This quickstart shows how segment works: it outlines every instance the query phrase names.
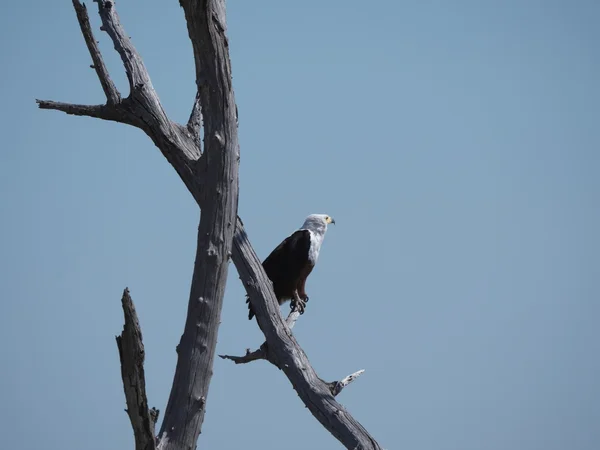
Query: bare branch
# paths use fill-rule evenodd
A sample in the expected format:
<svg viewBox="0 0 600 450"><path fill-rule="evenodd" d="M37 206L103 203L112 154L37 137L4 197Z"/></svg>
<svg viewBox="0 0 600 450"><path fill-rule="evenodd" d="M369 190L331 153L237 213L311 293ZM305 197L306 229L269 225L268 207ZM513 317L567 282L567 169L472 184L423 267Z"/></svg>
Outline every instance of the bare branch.
<svg viewBox="0 0 600 450"><path fill-rule="evenodd" d="M92 31L86 6L77 0L73 0L73 5L75 9L78 21L93 62L93 66L98 76L109 105L113 105L119 103L121 99L120 94L110 77L104 62L96 40Z"/></svg>
<svg viewBox="0 0 600 450"><path fill-rule="evenodd" d="M266 345L264 344L260 348L252 352L248 349L246 349L246 353L244 356L222 355L218 356L223 359L227 359L232 361L236 364L243 364L251 362L257 360L266 360L267 358Z"/></svg>
<svg viewBox="0 0 600 450"><path fill-rule="evenodd" d="M108 105L82 105L42 100L36 100L40 108L57 110L75 115L93 117L132 125L143 130L152 140L179 175L198 203L201 199L203 182L196 169L201 156L199 140L194 138L188 129L169 120L151 83L150 78L138 53L120 23L113 2L105 0L97 0L99 11L103 24L102 28L108 32L124 63L132 89L129 97L110 105L110 96ZM90 29L89 22L85 8L76 0L72 0L85 39L91 54L100 57L99 51ZM107 70L100 58L99 62L94 64L101 83L110 81ZM111 82L108 85L110 95L114 97Z"/></svg>
<svg viewBox="0 0 600 450"><path fill-rule="evenodd" d="M107 32L113 42L114 47L120 56L125 68L130 87L131 111L137 118L134 125L142 129L155 143L197 199L200 198L193 192L200 184L194 173L195 162L201 157L200 142L183 127L171 121L168 117L153 86L148 72L140 55L128 36L119 19L114 2L107 0L96 0L103 30Z"/></svg>
<svg viewBox="0 0 600 450"><path fill-rule="evenodd" d="M237 364L243 364L262 359L268 360L269 355L267 342L264 342L258 349L252 352L248 349L246 349L246 354L243 356L219 355L220 358L230 360ZM291 331L294 326L297 320L300 316L300 313L296 311L290 311L285 323Z"/></svg>
<svg viewBox="0 0 600 450"><path fill-rule="evenodd" d="M328 383L329 388L333 396L337 396L344 388L365 372L366 371L362 369L352 374L351 374L339 381Z"/></svg>
<svg viewBox="0 0 600 450"><path fill-rule="evenodd" d="M300 316L301 315L298 311L292 310L288 315L286 319L286 324L289 328L290 330L295 326L296 322Z"/></svg>
<svg viewBox="0 0 600 450"><path fill-rule="evenodd" d="M121 24L113 1L105 0L95 0L98 4L98 9L100 17L102 21L102 30L108 33L113 42L115 49L120 55L125 68L130 87L132 93L137 87L148 86L152 91L153 88L146 68L139 54Z"/></svg>
<svg viewBox="0 0 600 450"><path fill-rule="evenodd" d="M127 406L127 413L130 419L134 433L136 445L136 450L156 450L155 435L155 423L158 417L158 410L148 408L145 385L144 363L145 355L141 330L136 312L127 287L123 293L122 300L125 322L123 332L116 339L120 357L122 378Z"/></svg>
<svg viewBox="0 0 600 450"><path fill-rule="evenodd" d="M74 104L36 99L40 109L58 110L71 115L84 116L119 122L130 124L130 122L122 111L120 111L111 106L103 105L88 105Z"/></svg>
<svg viewBox="0 0 600 450"><path fill-rule="evenodd" d="M250 349L246 349L246 353L244 356L222 355L218 355L223 359L230 360L237 364L244 364L258 360L269 360L270 355L267 342L265 342L256 350L251 352ZM344 388L365 372L366 370L362 369L342 379L343 380L326 383L330 391L335 398ZM285 323L287 327L291 330L300 316L300 313L296 311L291 311L288 316ZM272 360L271 362L276 365Z"/></svg>

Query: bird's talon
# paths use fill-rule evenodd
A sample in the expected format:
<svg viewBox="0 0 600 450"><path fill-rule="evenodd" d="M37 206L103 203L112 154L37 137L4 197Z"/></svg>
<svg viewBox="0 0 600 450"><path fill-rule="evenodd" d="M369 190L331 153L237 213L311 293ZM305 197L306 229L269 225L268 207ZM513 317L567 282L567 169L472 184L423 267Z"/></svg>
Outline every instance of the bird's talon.
<svg viewBox="0 0 600 450"><path fill-rule="evenodd" d="M306 305L305 300L300 299L296 299L292 304L292 312L298 311L297 312L302 315L304 313L305 307Z"/></svg>

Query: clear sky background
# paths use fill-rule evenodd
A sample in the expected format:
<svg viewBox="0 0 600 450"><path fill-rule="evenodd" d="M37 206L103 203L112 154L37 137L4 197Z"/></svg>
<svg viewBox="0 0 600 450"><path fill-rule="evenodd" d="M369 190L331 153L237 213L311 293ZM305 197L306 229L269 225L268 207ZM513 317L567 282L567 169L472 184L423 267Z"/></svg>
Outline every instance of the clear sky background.
<svg viewBox="0 0 600 450"><path fill-rule="evenodd" d="M335 218L307 287L311 300L294 332L321 378L332 381L364 367L367 372L338 398L386 449L437 450L597 450L600 446L600 297L598 292L600 207L600 3L595 1L388 1L312 0L301 2L229 0L228 19L235 91L240 113L241 169L240 212L259 257L263 258L311 212L328 213ZM105 101L70 2L31 1L4 4L0 24L2 150L0 154L0 358L0 431L3 449L89 450L134 448L132 433L126 413L114 336L122 329L121 292L129 285L141 320L147 352L147 383L150 405L165 410L187 305L199 211L176 174L142 131L127 126L36 109L35 98L96 104ZM325 449L341 447L304 408L285 376L265 361L239 366L217 359L199 449ZM168 114L177 121L187 120L195 92L192 52L179 2L122 0L117 3L121 19L145 61ZM248 321L243 289L232 264L216 351L238 355L264 341L256 323ZM92 22L114 80L127 96L125 72L89 1Z"/></svg>

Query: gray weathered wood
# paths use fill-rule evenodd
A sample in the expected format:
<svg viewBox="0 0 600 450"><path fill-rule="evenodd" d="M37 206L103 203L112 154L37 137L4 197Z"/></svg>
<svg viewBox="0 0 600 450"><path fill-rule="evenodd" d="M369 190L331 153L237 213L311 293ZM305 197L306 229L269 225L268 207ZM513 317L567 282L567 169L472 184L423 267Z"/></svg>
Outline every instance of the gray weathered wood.
<svg viewBox="0 0 600 450"><path fill-rule="evenodd" d="M121 96L112 80L111 80L98 46L98 43L95 38L92 31L86 6L77 0L73 0L73 4L83 36L91 56L93 63L92 67L96 70L102 87L107 99L107 104L112 105L116 104L121 100Z"/></svg>
<svg viewBox="0 0 600 450"><path fill-rule="evenodd" d="M171 393L159 434L157 449L194 449L201 429L214 357L218 327L227 272L227 262L231 256L248 293L260 327L266 337L269 359L282 369L314 416L349 449L380 449L379 445L368 433L334 398L329 384L318 378L304 353L283 321L269 281L249 242L241 221L237 216L239 150L237 136L237 112L231 82L231 71L228 52L224 0L181 0L194 52L198 93L187 125L176 124L167 117L141 58L121 25L113 1L97 0L103 30L108 33L125 66L130 88L128 97L115 102L107 71L94 65L108 99L106 105L74 105L44 100L37 100L41 109L55 109L71 114L94 117L128 124L140 128L149 136L178 174L202 210L198 234L197 250L185 328L178 349L178 360ZM93 37L89 25L73 1L86 42ZM204 120L204 154L200 148L199 137L200 117ZM99 54L97 46L87 44L94 62Z"/></svg>
<svg viewBox="0 0 600 450"><path fill-rule="evenodd" d="M220 355L219 354L220 358L233 361L236 364L245 364L257 360L267 360L272 353L268 353L268 345L266 341L256 350L251 352L249 348L246 349L246 353L242 356L226 355ZM294 326L297 320L301 314L295 310L291 310L287 317L285 322L289 329L291 330Z"/></svg>
<svg viewBox="0 0 600 450"><path fill-rule="evenodd" d="M127 413L130 419L134 433L136 450L155 450L155 423L158 417L158 410L148 408L145 385L144 363L145 355L141 330L136 312L127 287L122 295L122 305L125 323L121 335L116 337L120 357L122 378L127 407Z"/></svg>
<svg viewBox="0 0 600 450"><path fill-rule="evenodd" d="M362 369L347 376L339 381L328 383L328 386L333 396L337 396L343 389L355 380L366 371Z"/></svg>
<svg viewBox="0 0 600 450"><path fill-rule="evenodd" d="M199 92L197 92L187 125L187 129L191 134L194 140L200 143L200 133L202 122L200 96Z"/></svg>
<svg viewBox="0 0 600 450"><path fill-rule="evenodd" d="M224 355L218 355L223 359L230 360L237 364L244 364L258 360L267 360L275 363L273 359L274 355L273 352L269 352L267 342L264 342L257 350L253 351L247 348L244 356ZM364 370L360 370L347 376L341 380L327 383L328 386L333 396L337 396L343 389L357 378L364 373ZM297 311L291 310L285 322L286 326L291 330L294 326L301 314Z"/></svg>
<svg viewBox="0 0 600 450"><path fill-rule="evenodd" d="M219 15L218 2L209 1L182 2L194 48L198 96L204 122L204 163L196 167L197 173L201 179L203 188L197 195L202 210L198 236L198 247L185 330L178 348L179 355L173 384L159 436L161 449L195 448L205 411L204 407L212 372L223 298L227 277L227 270L237 218L239 148L238 143L235 100L232 85L227 40L222 25L226 17ZM192 407L183 407L191 401Z"/></svg>

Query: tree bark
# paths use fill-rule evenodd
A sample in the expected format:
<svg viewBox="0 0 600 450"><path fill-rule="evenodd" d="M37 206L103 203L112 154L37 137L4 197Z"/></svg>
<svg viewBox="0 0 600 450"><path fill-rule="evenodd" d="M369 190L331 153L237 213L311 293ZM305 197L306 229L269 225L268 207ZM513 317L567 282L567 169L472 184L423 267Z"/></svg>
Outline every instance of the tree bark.
<svg viewBox="0 0 600 450"><path fill-rule="evenodd" d="M195 447L204 417L206 400L212 375L218 330L237 215L238 193L238 171L239 151L237 129L236 107L232 85L227 41L224 30L225 17L224 2L202 1L182 1L194 49L198 97L204 121L204 154L195 169L203 187L199 197L202 211L198 234L197 251L185 329L178 348L178 360L173 385L160 431L160 448L166 450L183 448L191 450ZM196 120L192 112L191 120Z"/></svg>
<svg viewBox="0 0 600 450"><path fill-rule="evenodd" d="M334 383L326 383L318 377L281 316L271 285L248 239L241 221L237 215L239 150L237 132L237 111L232 87L226 28L224 0L179 0L184 10L195 59L197 91L188 123L183 126L172 121L167 117L141 58L119 21L113 2L105 0L97 0L103 30L108 33L125 66L130 88L129 96L123 99L110 79L91 30L85 7L77 0L72 1L97 74L107 97L106 105L77 105L37 99L38 107L129 124L141 129L149 136L178 174L202 210L198 234L197 250L184 331L178 349L178 360L172 388L157 443L159 449L194 449L201 429L212 370L229 257L232 257L249 297L260 327L266 338L266 357L282 369L311 413L339 440L349 449L381 449L368 432L334 399L334 394L355 378L356 374ZM199 130L201 116L204 120L204 153L200 153ZM130 365L136 354L122 352L122 369ZM148 433L147 429L135 426L132 420L137 442L148 442L137 433Z"/></svg>
<svg viewBox="0 0 600 450"><path fill-rule="evenodd" d="M142 334L137 315L127 287L122 295L122 305L125 323L123 331L116 339L120 357L122 377L127 406L127 413L130 419L134 433L136 450L156 450L155 435L155 424L158 418L158 410L148 408L148 404L145 387L145 377L143 364L145 357L145 353L142 338Z"/></svg>

